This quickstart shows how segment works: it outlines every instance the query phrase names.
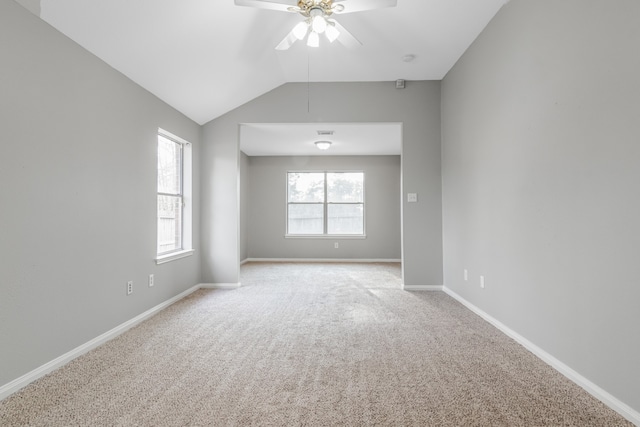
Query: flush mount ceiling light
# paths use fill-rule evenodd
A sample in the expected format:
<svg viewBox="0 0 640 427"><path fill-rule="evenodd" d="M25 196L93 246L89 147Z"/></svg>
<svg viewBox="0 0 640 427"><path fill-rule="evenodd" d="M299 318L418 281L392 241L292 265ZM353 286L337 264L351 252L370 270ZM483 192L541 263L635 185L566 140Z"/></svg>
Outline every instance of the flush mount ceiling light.
<svg viewBox="0 0 640 427"><path fill-rule="evenodd" d="M317 148L321 150L325 150L329 149L332 144L330 141L317 141L313 144L315 144Z"/></svg>
<svg viewBox="0 0 640 427"><path fill-rule="evenodd" d="M304 17L276 47L277 50L287 50L297 41L307 39L307 45L311 47L318 47L320 43L320 35L324 35L327 40L331 43L337 40L347 47L352 48L358 47L362 44L339 23L334 19L329 18L334 14L343 14L396 6L398 0L299 0L296 7L281 0L234 0L236 5L243 6L297 13Z"/></svg>

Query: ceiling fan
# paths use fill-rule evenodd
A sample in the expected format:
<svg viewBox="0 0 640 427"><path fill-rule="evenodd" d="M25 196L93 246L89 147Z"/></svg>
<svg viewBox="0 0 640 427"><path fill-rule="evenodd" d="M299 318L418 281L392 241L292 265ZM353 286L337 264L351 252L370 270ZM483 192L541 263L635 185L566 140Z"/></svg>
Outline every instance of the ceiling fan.
<svg viewBox="0 0 640 427"><path fill-rule="evenodd" d="M307 45L311 47L318 47L320 42L320 35L324 34L327 40L332 43L337 40L348 48L355 48L362 44L338 22L332 18L333 14L344 14L396 6L398 0L298 0L296 6L292 6L293 0L234 0L236 5L266 9L300 14L304 17L276 47L277 50L287 50L297 41L307 39Z"/></svg>

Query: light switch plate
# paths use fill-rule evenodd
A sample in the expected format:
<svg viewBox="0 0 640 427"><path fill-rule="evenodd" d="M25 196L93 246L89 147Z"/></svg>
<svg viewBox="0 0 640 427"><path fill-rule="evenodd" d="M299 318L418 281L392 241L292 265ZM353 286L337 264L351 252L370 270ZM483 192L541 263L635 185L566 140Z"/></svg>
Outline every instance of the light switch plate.
<svg viewBox="0 0 640 427"><path fill-rule="evenodd" d="M411 203L415 203L418 201L418 197L417 193L408 193L407 196L407 202Z"/></svg>

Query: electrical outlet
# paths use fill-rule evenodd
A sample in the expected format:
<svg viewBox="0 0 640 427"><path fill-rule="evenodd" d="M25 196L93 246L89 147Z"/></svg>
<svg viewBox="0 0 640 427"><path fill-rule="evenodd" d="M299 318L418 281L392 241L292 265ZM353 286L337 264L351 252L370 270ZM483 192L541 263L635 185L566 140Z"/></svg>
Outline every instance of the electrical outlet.
<svg viewBox="0 0 640 427"><path fill-rule="evenodd" d="M334 243L334 248L337 249L339 248L339 243L337 242Z"/></svg>
<svg viewBox="0 0 640 427"><path fill-rule="evenodd" d="M149 279L148 281L149 287L153 287L154 285L154 275L152 274L149 275Z"/></svg>
<svg viewBox="0 0 640 427"><path fill-rule="evenodd" d="M128 295L132 294L133 290L133 281L128 281L127 284L127 295Z"/></svg>
<svg viewBox="0 0 640 427"><path fill-rule="evenodd" d="M483 290L485 287L485 283L484 276L480 276L480 286Z"/></svg>
<svg viewBox="0 0 640 427"><path fill-rule="evenodd" d="M468 281L468 270L466 269L464 269L464 280L465 282Z"/></svg>

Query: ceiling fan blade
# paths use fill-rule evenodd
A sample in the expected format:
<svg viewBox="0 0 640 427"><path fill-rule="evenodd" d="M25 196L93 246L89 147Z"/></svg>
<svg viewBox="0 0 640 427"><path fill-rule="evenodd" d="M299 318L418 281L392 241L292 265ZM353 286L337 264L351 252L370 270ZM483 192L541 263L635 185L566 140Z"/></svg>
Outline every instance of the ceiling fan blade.
<svg viewBox="0 0 640 427"><path fill-rule="evenodd" d="M240 6L244 6L257 8L295 13L299 12L299 8L295 5L294 5L292 0L287 1L287 0L268 1L256 0L234 0L235 5Z"/></svg>
<svg viewBox="0 0 640 427"><path fill-rule="evenodd" d="M377 9L391 7L395 7L397 4L397 0L341 0L333 3L333 11L338 14L343 14Z"/></svg>
<svg viewBox="0 0 640 427"><path fill-rule="evenodd" d="M288 50L298 39L294 34L294 30L293 30L274 48L277 50Z"/></svg>
<svg viewBox="0 0 640 427"><path fill-rule="evenodd" d="M332 19L331 21L335 26L339 33L337 40L346 47L350 49L354 49L362 46L362 43L354 36L348 31L337 21Z"/></svg>

